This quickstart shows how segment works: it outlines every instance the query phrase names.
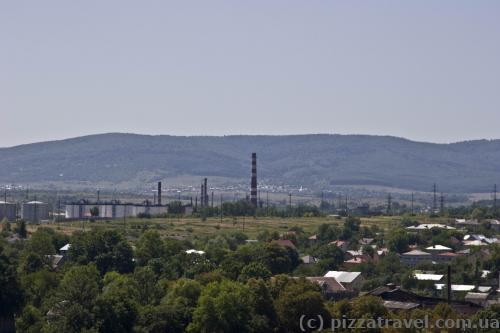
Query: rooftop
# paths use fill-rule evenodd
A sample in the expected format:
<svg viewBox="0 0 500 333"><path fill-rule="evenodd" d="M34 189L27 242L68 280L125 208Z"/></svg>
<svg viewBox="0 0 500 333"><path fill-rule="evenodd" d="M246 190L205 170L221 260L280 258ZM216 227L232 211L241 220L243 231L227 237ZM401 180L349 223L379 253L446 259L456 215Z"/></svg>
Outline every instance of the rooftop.
<svg viewBox="0 0 500 333"><path fill-rule="evenodd" d="M335 278L338 282L343 283L351 283L357 278L361 275L361 272L356 272L336 271L330 271L326 273L324 277L331 277Z"/></svg>
<svg viewBox="0 0 500 333"><path fill-rule="evenodd" d="M384 307L388 308L386 309L401 310L410 310L416 308L420 306L421 305L417 303L407 302L392 301L387 300L383 302Z"/></svg>
<svg viewBox="0 0 500 333"><path fill-rule="evenodd" d="M412 226L405 228L408 230L425 230L434 228L438 228L450 230L455 230L456 228L449 226L441 224L421 224L417 226Z"/></svg>
<svg viewBox="0 0 500 333"><path fill-rule="evenodd" d="M432 274L416 273L415 276L416 279L420 281L440 281L444 276L445 275L436 274Z"/></svg>
<svg viewBox="0 0 500 333"><path fill-rule="evenodd" d="M428 247L425 249L430 251L434 250L451 251L452 249L448 247L441 245L434 245L429 247Z"/></svg>
<svg viewBox="0 0 500 333"><path fill-rule="evenodd" d="M420 250L414 250L404 253L403 254L403 255L410 256L431 256L431 254Z"/></svg>

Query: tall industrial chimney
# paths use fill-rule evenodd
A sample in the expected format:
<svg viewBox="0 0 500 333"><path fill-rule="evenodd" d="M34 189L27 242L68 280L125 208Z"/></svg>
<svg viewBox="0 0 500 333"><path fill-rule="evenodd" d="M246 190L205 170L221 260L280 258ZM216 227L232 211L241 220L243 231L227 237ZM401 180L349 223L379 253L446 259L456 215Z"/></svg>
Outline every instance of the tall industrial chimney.
<svg viewBox="0 0 500 333"><path fill-rule="evenodd" d="M205 193L204 188L204 184L202 181L201 185L200 200L200 206L203 207L204 205L204 195Z"/></svg>
<svg viewBox="0 0 500 333"><path fill-rule="evenodd" d="M204 178L204 206L207 207L208 207L208 200L209 202L208 195L207 178Z"/></svg>
<svg viewBox="0 0 500 333"><path fill-rule="evenodd" d="M162 205L162 183L160 182L158 182L157 197L157 201L158 205Z"/></svg>
<svg viewBox="0 0 500 333"><path fill-rule="evenodd" d="M252 205L256 207L257 205L257 158L256 153L252 153L252 166L251 187L251 201Z"/></svg>

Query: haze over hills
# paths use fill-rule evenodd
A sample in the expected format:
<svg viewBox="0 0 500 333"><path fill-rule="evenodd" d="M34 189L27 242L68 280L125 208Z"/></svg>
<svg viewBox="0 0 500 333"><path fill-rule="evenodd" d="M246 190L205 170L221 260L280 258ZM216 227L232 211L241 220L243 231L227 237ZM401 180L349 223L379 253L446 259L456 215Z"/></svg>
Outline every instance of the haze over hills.
<svg viewBox="0 0 500 333"><path fill-rule="evenodd" d="M131 189L140 187L143 183L180 178L194 180L206 176L227 183L248 183L250 174L250 154L255 151L258 155L259 178L267 183L298 185L319 189L332 188L336 185L377 185L424 191L429 191L434 182L438 183L441 190L449 192L488 192L495 183L500 183L500 140L482 140L445 144L423 143L387 136L347 135L233 136L215 137L203 137L155 136L114 133L81 137L58 141L45 142L0 149L0 182L26 184L46 183L73 184L78 182L124 184ZM186 185L198 185L194 182Z"/></svg>

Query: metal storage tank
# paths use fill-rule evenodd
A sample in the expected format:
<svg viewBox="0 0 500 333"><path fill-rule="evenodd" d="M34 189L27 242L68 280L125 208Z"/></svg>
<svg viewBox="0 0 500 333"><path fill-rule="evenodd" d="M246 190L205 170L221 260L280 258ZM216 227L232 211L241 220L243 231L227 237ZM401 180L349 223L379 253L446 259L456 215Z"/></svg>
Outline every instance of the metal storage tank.
<svg viewBox="0 0 500 333"><path fill-rule="evenodd" d="M27 222L34 223L38 223L43 220L49 220L49 204L38 201L32 201L28 202L22 204L21 214L21 218Z"/></svg>
<svg viewBox="0 0 500 333"><path fill-rule="evenodd" d="M9 221L14 221L16 218L16 213L17 209L16 208L16 204L3 201L0 201L0 221L4 219L5 218Z"/></svg>

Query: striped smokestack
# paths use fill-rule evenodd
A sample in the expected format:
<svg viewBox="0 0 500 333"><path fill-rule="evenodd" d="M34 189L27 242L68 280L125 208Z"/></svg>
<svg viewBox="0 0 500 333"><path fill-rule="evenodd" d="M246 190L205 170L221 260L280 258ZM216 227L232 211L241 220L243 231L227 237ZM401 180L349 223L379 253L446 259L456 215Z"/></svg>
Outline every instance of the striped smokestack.
<svg viewBox="0 0 500 333"><path fill-rule="evenodd" d="M256 207L257 205L257 158L256 153L252 153L252 166L251 187L251 201L252 205Z"/></svg>
<svg viewBox="0 0 500 333"><path fill-rule="evenodd" d="M160 182L158 182L157 195L157 199L158 205L161 205L162 203L162 183Z"/></svg>

